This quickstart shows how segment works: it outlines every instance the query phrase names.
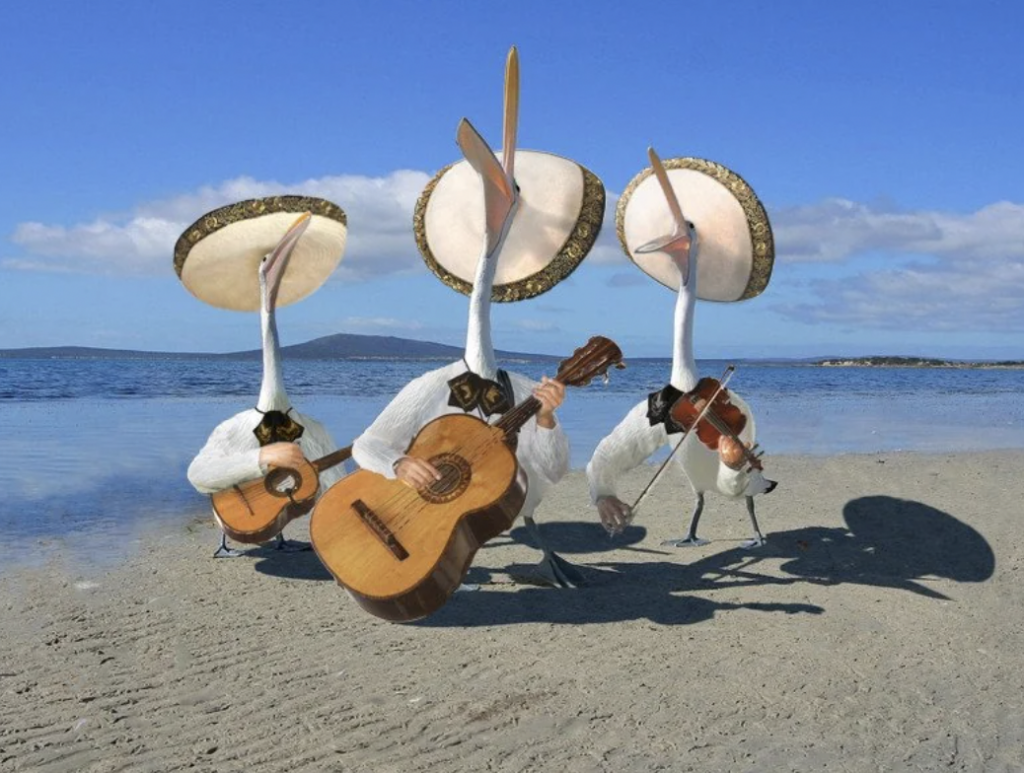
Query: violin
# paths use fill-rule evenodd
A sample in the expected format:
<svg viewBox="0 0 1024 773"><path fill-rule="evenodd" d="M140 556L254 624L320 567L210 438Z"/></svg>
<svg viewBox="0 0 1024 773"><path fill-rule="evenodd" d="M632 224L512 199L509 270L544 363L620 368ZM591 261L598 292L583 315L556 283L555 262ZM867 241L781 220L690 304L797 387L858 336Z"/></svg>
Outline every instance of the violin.
<svg viewBox="0 0 1024 773"><path fill-rule="evenodd" d="M763 470L763 466L760 457L763 453L753 453L757 446L750 448L738 437L747 424L747 417L740 408L731 402L730 393L719 380L709 377L699 379L695 388L679 397L670 409L670 418L688 432L693 428L702 443L711 450L717 450L722 437L728 437L735 441L743 453L745 461L751 469ZM732 366L726 370L728 374Z"/></svg>

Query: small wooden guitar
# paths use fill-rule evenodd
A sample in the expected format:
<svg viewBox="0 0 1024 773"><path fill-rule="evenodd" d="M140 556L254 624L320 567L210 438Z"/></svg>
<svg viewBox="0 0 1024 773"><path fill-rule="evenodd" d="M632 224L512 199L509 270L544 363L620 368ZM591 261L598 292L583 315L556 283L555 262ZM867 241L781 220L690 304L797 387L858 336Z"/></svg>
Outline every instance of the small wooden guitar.
<svg viewBox="0 0 1024 773"><path fill-rule="evenodd" d="M510 528L524 503L528 482L510 445L521 427L543 406L533 395L504 414L494 426L471 415L444 415L426 424L411 442L406 454L428 460L442 475L441 479L420 490L362 469L331 486L318 501L310 521L311 542L322 562L368 613L392 621L408 621L424 617L441 608L464 578L479 546ZM596 336L560 365L555 379L569 386L583 386L615 364L622 368L620 348L609 339Z"/></svg>
<svg viewBox="0 0 1024 773"><path fill-rule="evenodd" d="M295 468L285 467L272 467L264 477L241 483L213 494L212 505L222 529L231 539L243 543L258 543L267 541L279 534L290 521L309 512L319 489L319 473L350 458L353 448L349 446Z"/></svg>

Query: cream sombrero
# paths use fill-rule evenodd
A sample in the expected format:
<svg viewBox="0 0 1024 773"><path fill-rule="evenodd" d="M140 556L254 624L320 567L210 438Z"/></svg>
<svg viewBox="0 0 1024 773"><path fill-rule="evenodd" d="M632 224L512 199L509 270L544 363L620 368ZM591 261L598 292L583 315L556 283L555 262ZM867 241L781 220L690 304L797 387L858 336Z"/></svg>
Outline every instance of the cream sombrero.
<svg viewBox="0 0 1024 773"><path fill-rule="evenodd" d="M174 267L183 284L193 295L214 306L231 310L254 311L260 308L258 267L263 257L273 249L295 222L297 216L307 212L313 213L309 225L294 249L279 288L276 305L280 307L300 300L318 289L335 269L340 261L346 244L347 220L345 212L333 202L309 196L286 195L237 202L212 211L202 216L179 237L174 249Z"/></svg>
<svg viewBox="0 0 1024 773"><path fill-rule="evenodd" d="M492 300L509 302L527 299L545 292L572 273L592 248L600 232L605 208L605 188L594 174L574 161L549 153L516 149L519 95L519 69L517 48L510 48L505 71L503 150L493 156L502 158L500 174L518 187L518 206L501 246L493 281ZM468 159L446 166L427 184L414 209L414 228L417 245L429 268L448 286L467 295L471 293L483 247L487 243L484 184ZM491 153L485 142L463 118L458 141L466 155L464 131L476 138L471 144L485 154ZM482 156L473 153L479 164Z"/></svg>
<svg viewBox="0 0 1024 773"><path fill-rule="evenodd" d="M697 294L700 299L726 302L749 299L761 293L769 283L774 260L773 234L766 211L749 185L737 174L721 164L699 158L684 157L664 160L663 165L687 220L694 224L699 241L699 257L697 263ZM672 232L675 222L651 166L632 179L618 202L616 214L617 235L628 257L648 275L673 290L679 287L679 270L664 253L638 254L637 248Z"/></svg>
<svg viewBox="0 0 1024 773"><path fill-rule="evenodd" d="M605 204L605 187L591 171L568 159L542 151L515 151L515 180L519 187L519 206L501 251L495 275L492 300L507 302L523 300L546 292L571 273L591 250L601 230ZM485 235L484 199L480 177L466 160L445 167L428 183L417 203L413 219L417 245L427 265L447 286L470 295Z"/></svg>

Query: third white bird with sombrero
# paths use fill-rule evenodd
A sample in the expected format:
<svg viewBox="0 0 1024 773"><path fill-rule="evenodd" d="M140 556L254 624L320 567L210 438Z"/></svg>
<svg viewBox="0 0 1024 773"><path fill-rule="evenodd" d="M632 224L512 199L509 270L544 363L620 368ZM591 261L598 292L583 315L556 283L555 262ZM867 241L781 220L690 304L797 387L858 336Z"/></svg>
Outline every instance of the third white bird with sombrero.
<svg viewBox="0 0 1024 773"><path fill-rule="evenodd" d="M516 456L529 481L526 499L520 512L544 555L539 567L541 578L552 585L570 587L582 581L578 571L547 548L532 516L546 489L562 478L569 466L569 443L553 412L563 401L564 385L544 377L541 384L498 368L491 339L490 300L519 301L545 292L571 273L590 250L599 233L604 207L604 190L598 178L575 162L547 153L515 150L518 102L518 61L515 47L509 53L506 71L504 138L501 163L467 119L459 124L456 140L466 160L445 168L429 183L417 205L414 221L418 245L426 262L445 284L471 297L464 359L412 380L354 444L354 458L360 466L393 479L398 477L417 489L430 485L438 473L427 461L404 455L413 437L429 421L446 413L471 412L492 423L519 401L533 394L543 403L540 412L520 430Z"/></svg>
<svg viewBox="0 0 1024 773"><path fill-rule="evenodd" d="M264 475L272 468L294 468L299 463L325 457L337 448L326 429L317 420L295 411L285 389L276 321L276 308L307 296L323 284L341 259L347 236L347 219L340 207L323 199L294 195L248 200L226 206L203 215L181 235L175 247L175 268L185 287L202 301L223 309L260 312L263 368L262 381L256 405L218 424L188 469L188 479L199 492L213 494ZM321 492L342 476L340 468L335 467L319 472ZM240 555L228 547L224 534L215 557ZM276 545L284 550L289 547L278 531ZM214 517L223 529L227 528L214 509Z"/></svg>
<svg viewBox="0 0 1024 773"><path fill-rule="evenodd" d="M693 350L693 320L697 298L726 302L755 297L768 285L774 254L768 216L750 187L740 177L720 164L696 158L670 159L664 166L652 148L649 153L652 164L629 183L617 207L617 231L626 254L646 273L676 292L673 359L670 383L634 407L613 431L599 443L587 467L592 501L597 505L602 523L614 535L632 521L632 508L617 496L617 482L621 475L640 464L659 448L684 436L670 415L672 404L699 384ZM744 498L754 532L749 548L765 542L757 523L753 496L773 490L776 484L748 465L738 442L723 436L716 451L706 447L693 431L686 436L675 457L690 482L697 499L686 537L663 543L676 546L706 544L696 536L706 491L714 491L731 499ZM747 417L738 441L751 447L755 436L754 416L749 406L730 389L730 399ZM682 197L687 213L685 219L678 195Z"/></svg>

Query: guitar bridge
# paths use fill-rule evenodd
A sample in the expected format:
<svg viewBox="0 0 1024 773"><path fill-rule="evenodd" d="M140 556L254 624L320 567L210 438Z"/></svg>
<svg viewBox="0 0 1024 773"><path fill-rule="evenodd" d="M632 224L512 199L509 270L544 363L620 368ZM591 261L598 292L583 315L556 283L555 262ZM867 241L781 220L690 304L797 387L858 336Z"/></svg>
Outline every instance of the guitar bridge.
<svg viewBox="0 0 1024 773"><path fill-rule="evenodd" d="M394 534L378 515L361 500L357 499L353 502L352 506L363 522L370 530L400 562L410 555Z"/></svg>

